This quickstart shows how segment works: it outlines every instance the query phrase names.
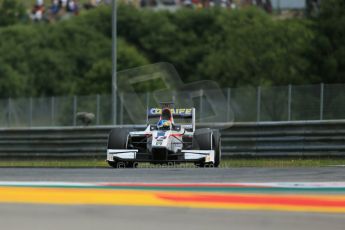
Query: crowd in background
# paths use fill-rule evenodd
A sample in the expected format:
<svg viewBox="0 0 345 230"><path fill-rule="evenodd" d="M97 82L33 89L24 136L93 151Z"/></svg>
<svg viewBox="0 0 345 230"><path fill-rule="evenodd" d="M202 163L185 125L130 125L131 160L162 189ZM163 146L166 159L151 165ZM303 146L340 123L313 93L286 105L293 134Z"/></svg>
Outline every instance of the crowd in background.
<svg viewBox="0 0 345 230"><path fill-rule="evenodd" d="M247 6L254 5L262 8L269 12L271 12L272 8L271 0L141 0L140 2L140 6L143 7L158 7L163 5L168 6L174 6L172 5L193 8L205 8L219 6L217 7L228 8L233 9Z"/></svg>
<svg viewBox="0 0 345 230"><path fill-rule="evenodd" d="M30 18L34 21L40 21L44 20L49 21L53 21L59 19L63 19L68 18L75 15L78 15L81 9L86 9L86 10L94 8L101 4L110 4L112 0L90 0L82 5L80 4L78 0L52 0L47 3L49 1L41 0L36 0L35 4L30 11Z"/></svg>
<svg viewBox="0 0 345 230"><path fill-rule="evenodd" d="M49 0L49 4L47 0L36 0L35 4L30 11L30 18L34 21L40 21L45 20L50 21L58 19L70 18L68 17L79 14L80 10L87 10L92 9L102 4L111 4L112 0L90 0L83 4L82 4L77 0ZM235 8L239 5L248 4L252 4L258 2L257 5L260 5L264 2L270 2L270 0L119 0L127 4L131 4L137 7L148 8L166 8L164 9L185 7L192 8L203 8L217 6L225 8Z"/></svg>
<svg viewBox="0 0 345 230"><path fill-rule="evenodd" d="M178 8L182 7L193 8L201 8L214 7L216 6L224 8L228 8L233 9L246 6L253 5L260 7L264 9L268 12L272 12L272 7L271 0L122 0L122 2L143 8L147 7L156 8ZM44 0L36 0L36 4L32 7L31 16L32 20L36 21L40 21L44 19L51 20L63 18L68 17L72 15L77 15L82 8L88 10L96 7L102 4L111 4L112 0L89 0L88 2L81 5L78 0L51 0L48 7Z"/></svg>
<svg viewBox="0 0 345 230"><path fill-rule="evenodd" d="M165 9L170 10L175 10L183 7L197 9L201 8L218 7L234 9L250 6L255 6L264 9L268 14L272 12L272 0L116 0L128 4L130 4L140 8ZM30 18L34 21L51 21L63 19L76 15L78 15L81 10L87 10L92 9L102 4L111 4L113 0L91 0L81 3L77 0L36 0L35 4L30 11ZM308 6L314 6L315 1L318 5L321 0L306 0Z"/></svg>

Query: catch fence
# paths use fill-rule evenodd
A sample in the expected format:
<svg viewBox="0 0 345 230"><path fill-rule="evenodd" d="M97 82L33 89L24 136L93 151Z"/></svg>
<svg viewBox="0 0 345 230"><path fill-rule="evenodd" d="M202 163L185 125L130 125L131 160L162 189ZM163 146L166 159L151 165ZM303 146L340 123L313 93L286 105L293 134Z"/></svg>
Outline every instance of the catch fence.
<svg viewBox="0 0 345 230"><path fill-rule="evenodd" d="M130 94L121 92L117 96L117 125L126 124L144 124L146 120L146 114L147 108L158 106L160 101L174 101L177 107L196 107L196 122L222 123L276 121L335 120L345 119L345 84L320 84L318 85L293 85L283 86L230 88L218 90L170 91ZM39 127L72 126L84 125L77 115L81 112L85 112L94 116L90 125L112 125L112 95L90 95L88 96L72 96L29 98L14 98L0 99L0 127Z"/></svg>

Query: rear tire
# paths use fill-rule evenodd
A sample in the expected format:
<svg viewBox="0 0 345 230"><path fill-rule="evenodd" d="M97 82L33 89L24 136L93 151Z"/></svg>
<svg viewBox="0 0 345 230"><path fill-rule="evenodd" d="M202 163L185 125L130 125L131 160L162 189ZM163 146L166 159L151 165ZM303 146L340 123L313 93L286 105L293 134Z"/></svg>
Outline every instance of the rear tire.
<svg viewBox="0 0 345 230"><path fill-rule="evenodd" d="M215 151L215 158L214 167L219 167L221 159L221 135L219 131L220 130L213 130L213 148Z"/></svg>
<svg viewBox="0 0 345 230"><path fill-rule="evenodd" d="M208 128L204 128L202 129L198 129L194 132L192 144L192 149L209 150L213 149L212 148L211 143L212 130Z"/></svg>
<svg viewBox="0 0 345 230"><path fill-rule="evenodd" d="M219 167L220 162L221 158L221 136L219 130L212 130L208 128L203 128L205 129L200 129L195 131L193 139L193 149L208 150L214 150L215 154L214 163L210 163L200 162L194 164L198 167Z"/></svg>
<svg viewBox="0 0 345 230"><path fill-rule="evenodd" d="M201 129L197 129L194 134L193 139L193 148L191 149L210 150L212 149L212 140L211 142L212 134L212 130L208 128L205 128ZM194 163L195 166L204 168L205 167L213 167L213 164L211 163L205 163L203 160L202 162L198 162Z"/></svg>

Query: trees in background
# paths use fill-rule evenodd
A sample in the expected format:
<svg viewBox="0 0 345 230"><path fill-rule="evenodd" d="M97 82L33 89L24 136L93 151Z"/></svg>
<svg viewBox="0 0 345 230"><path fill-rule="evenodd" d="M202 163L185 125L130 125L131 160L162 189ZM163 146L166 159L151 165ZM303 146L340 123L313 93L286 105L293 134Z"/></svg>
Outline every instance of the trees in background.
<svg viewBox="0 0 345 230"><path fill-rule="evenodd" d="M310 58L313 65L311 69L311 74L319 76L323 82L330 83L345 83L345 1L341 0L329 0L321 2L321 9L319 15L315 20L314 30L316 31L316 35L314 39L311 47L305 47L311 50L311 54Z"/></svg>
<svg viewBox="0 0 345 230"><path fill-rule="evenodd" d="M25 25L18 25L7 27L0 29L0 97L17 96L23 96L28 95L32 96L51 95L105 93L111 92L111 40L109 35L100 31L102 26L93 27L89 26L89 19L97 20L98 13L94 14L86 15L80 17L75 20L63 21L55 24ZM121 39L118 44L119 48L118 65L119 69L124 69L147 64L148 60L133 46Z"/></svg>
<svg viewBox="0 0 345 230"><path fill-rule="evenodd" d="M0 2L0 26L6 26L13 25L20 22L24 20L26 16L26 11L24 5L16 0L3 0L1 1Z"/></svg>
<svg viewBox="0 0 345 230"><path fill-rule="evenodd" d="M218 80L223 85L231 86L256 85L273 85L296 84L309 83L314 81L308 74L308 70L311 64L306 56L305 48L308 47L314 35L314 33L304 21L290 20L275 20L263 12L254 9L250 9L243 12L237 11L231 14L223 14L217 18L215 25L223 33L216 33L211 35L207 46L208 51L203 60L197 65L199 73L205 78L210 77L214 80Z"/></svg>
<svg viewBox="0 0 345 230"><path fill-rule="evenodd" d="M129 6L120 5L118 19L118 69L120 70L157 62L169 62L175 65L184 82L210 78L220 83L224 87L234 87L252 85L268 85L299 84L325 82L329 83L344 82L345 69L345 20L344 3L340 0L329 0L322 3L320 16L314 19L300 19L278 20L258 9L252 8L230 11L217 8L194 11L186 9L175 12L140 10ZM111 93L111 9L107 7L99 7L71 19L53 24L32 24L28 25L18 24L0 28L0 97L15 96L27 96L104 93ZM17 23L14 21L5 25Z"/></svg>
<svg viewBox="0 0 345 230"><path fill-rule="evenodd" d="M197 12L190 10L181 10L175 13L142 11L138 10L134 13L126 7L119 16L119 33L140 50L152 61L164 61L172 63L176 66L184 81L192 81L200 79L212 79L226 86L234 87L248 85L297 84L317 81L317 78L310 79L308 73L311 64L306 55L306 49L310 44L314 35L307 20L276 20L264 12L255 8L250 8L245 10L231 11L216 9L203 10Z"/></svg>

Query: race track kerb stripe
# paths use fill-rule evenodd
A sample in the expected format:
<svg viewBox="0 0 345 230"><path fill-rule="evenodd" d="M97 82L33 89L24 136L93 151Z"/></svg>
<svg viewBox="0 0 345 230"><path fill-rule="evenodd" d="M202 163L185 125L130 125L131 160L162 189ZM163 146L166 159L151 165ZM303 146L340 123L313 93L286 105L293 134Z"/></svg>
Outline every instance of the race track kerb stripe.
<svg viewBox="0 0 345 230"><path fill-rule="evenodd" d="M72 205L111 205L144 206L176 207L195 208L215 208L239 210L258 210L291 211L316 212L328 212L345 213L345 195L299 195L261 194L213 193L185 192L134 190L85 189L67 188L39 188L17 187L0 187L0 203L20 203L43 204Z"/></svg>

